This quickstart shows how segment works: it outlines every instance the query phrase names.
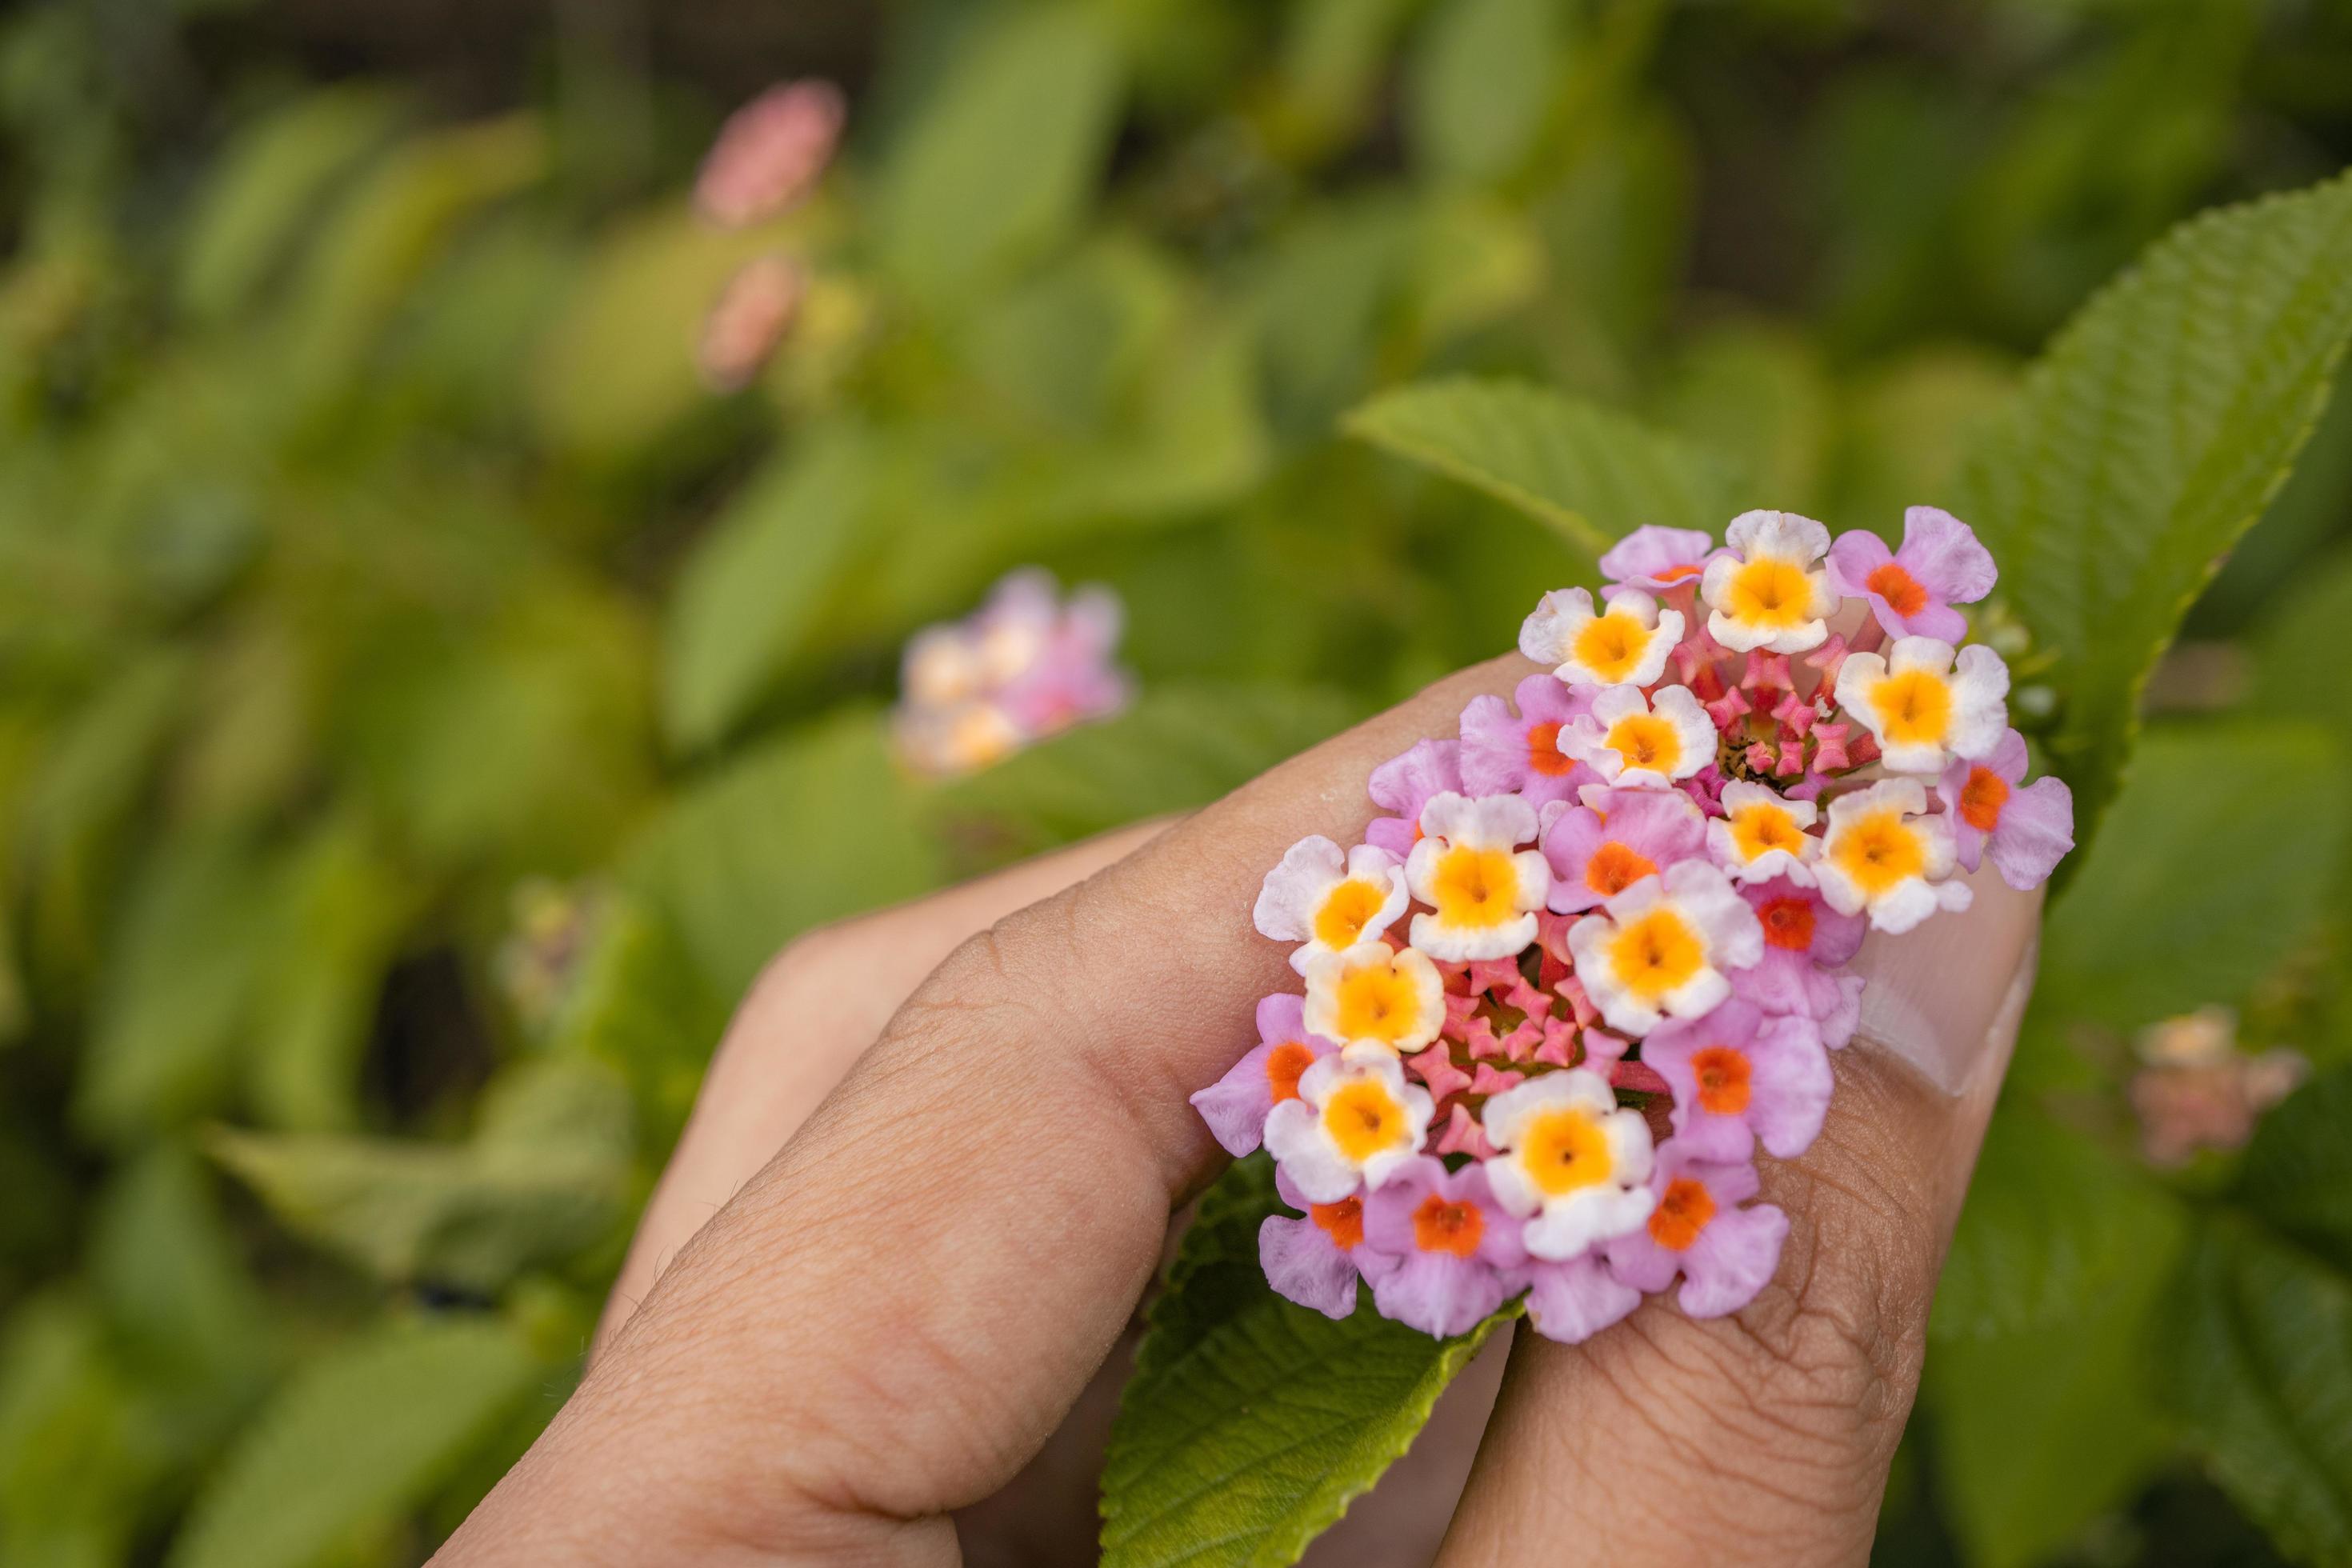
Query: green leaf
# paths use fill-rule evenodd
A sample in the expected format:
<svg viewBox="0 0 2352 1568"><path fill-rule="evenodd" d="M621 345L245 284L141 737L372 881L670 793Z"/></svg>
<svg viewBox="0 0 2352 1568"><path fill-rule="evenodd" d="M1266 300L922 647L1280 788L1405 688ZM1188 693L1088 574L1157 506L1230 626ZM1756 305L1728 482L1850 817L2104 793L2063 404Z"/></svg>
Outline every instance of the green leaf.
<svg viewBox="0 0 2352 1568"><path fill-rule="evenodd" d="M2170 1250L2181 1225L2180 1203L2137 1168L2024 1104L2005 1104L1989 1129L1935 1300L1931 1329L1937 1344L2018 1336L2077 1321L2095 1304L2137 1278L2147 1256Z"/></svg>
<svg viewBox="0 0 2352 1568"><path fill-rule="evenodd" d="M191 225L178 282L179 300L194 317L216 321L251 302L312 222L333 183L389 136L401 111L400 101L377 89L343 87L309 93L242 134L223 154L222 166Z"/></svg>
<svg viewBox="0 0 2352 1568"><path fill-rule="evenodd" d="M683 566L670 606L664 675L664 719L672 741L690 750L718 740L744 715L797 648L848 554L866 495L870 460L865 442L845 426L814 432L751 478L697 544Z"/></svg>
<svg viewBox="0 0 2352 1568"><path fill-rule="evenodd" d="M228 1087L266 939L273 933L275 881L241 844L224 837L193 836L165 840L134 890L100 993L95 1026L77 1088L76 1116L84 1125L110 1138L122 1139L212 1108Z"/></svg>
<svg viewBox="0 0 2352 1568"><path fill-rule="evenodd" d="M893 149L884 177L878 218L885 258L917 293L936 304L975 292L1006 268L1037 254L1072 228L1106 158L1119 104L1121 65L1113 37L1100 17L1076 5L1006 8L966 50Z"/></svg>
<svg viewBox="0 0 2352 1568"><path fill-rule="evenodd" d="M2345 627L2352 625L2352 553L2340 552L2318 563L2305 563L2293 595L2265 612L2256 646L2252 706L2265 713L2327 721L2340 733L2352 733L2352 683L2314 677L2315 672L2333 670L2341 656Z"/></svg>
<svg viewBox="0 0 2352 1568"><path fill-rule="evenodd" d="M1408 132L1416 160L1444 178L1466 181L1496 179L1509 174L1528 152L1559 84L1563 23L1559 0L1461 0L1438 8L1411 57Z"/></svg>
<svg viewBox="0 0 2352 1568"><path fill-rule="evenodd" d="M287 1227L394 1283L427 1282L488 1293L527 1268L561 1262L607 1236L623 1213L633 1143L630 1106L621 1086L607 1072L573 1058L525 1063L494 1084L484 1099L478 1131L467 1144L434 1144L328 1134L216 1133L211 1152L255 1190Z"/></svg>
<svg viewBox="0 0 2352 1568"><path fill-rule="evenodd" d="M306 1363L258 1415L199 1497L170 1559L173 1568L305 1568L386 1528L415 1505L529 1394L541 1369L514 1331L498 1321L428 1321L391 1322Z"/></svg>
<svg viewBox="0 0 2352 1568"><path fill-rule="evenodd" d="M240 1381L257 1369L264 1324L260 1300L246 1274L215 1195L215 1177L182 1146L157 1146L121 1171L100 1203L90 1237L90 1272L112 1328L153 1363L194 1378Z"/></svg>
<svg viewBox="0 0 2352 1568"><path fill-rule="evenodd" d="M712 992L674 931L634 900L616 896L593 918L595 925L571 990L561 1003L552 1035L557 1050L588 1056L616 1068L628 1080L637 1110L643 1151L656 1157L668 1151L685 1122L734 998Z"/></svg>
<svg viewBox="0 0 2352 1568"><path fill-rule="evenodd" d="M1314 688L1194 688L1165 685L1146 689L1129 711L1102 722L1082 725L947 788L939 805L962 839L980 845L989 858L1030 853L1135 821L1202 805L1336 731L1351 717L1349 703L1337 693Z"/></svg>
<svg viewBox="0 0 2352 1568"><path fill-rule="evenodd" d="M2233 1500L2290 1555L2317 1564L2352 1560L2352 1280L2231 1215L2218 1214L2201 1229L2179 1284L2162 1366L2169 1403Z"/></svg>
<svg viewBox="0 0 2352 1568"><path fill-rule="evenodd" d="M304 1131L341 1130L357 1123L361 1057L374 1020L380 989L418 896L359 824L349 819L326 823L295 851L284 872L276 940L258 973L253 1022L256 1037L247 1061L247 1082L257 1113L276 1127Z"/></svg>
<svg viewBox="0 0 2352 1568"><path fill-rule="evenodd" d="M2150 1385L2158 1345L2153 1321L2186 1233L2176 1210L2161 1226L2125 1218L2125 1236L2095 1291L2078 1296L2073 1310L2022 1330L1937 1340L1929 1351L1927 1378L1944 1504L1970 1550L1970 1561L1993 1568L2020 1568L2044 1561L2078 1536L2088 1523L2133 1497L2169 1449L2168 1436ZM2051 1168L2045 1196L2074 1205L2060 1171Z"/></svg>
<svg viewBox="0 0 2352 1568"><path fill-rule="evenodd" d="M1598 553L1632 529L1647 523L1718 531L1733 514L1731 480L1720 464L1698 450L1621 416L1524 384L1457 380L1410 386L1377 398L1347 416L1343 428L1360 439L1477 488L1535 516L1588 551Z"/></svg>
<svg viewBox="0 0 2352 1568"><path fill-rule="evenodd" d="M0 1332L0 1562L97 1568L130 1561L130 1544L166 1459L136 1384L109 1352L103 1323L86 1303L61 1293L37 1297L10 1314Z"/></svg>
<svg viewBox="0 0 2352 1568"><path fill-rule="evenodd" d="M2242 1205L2270 1226L2329 1259L2339 1269L2352 1275L2352 1067L2337 1067L2304 1086L2264 1117L2247 1150L2235 1194Z"/></svg>
<svg viewBox="0 0 2352 1568"><path fill-rule="evenodd" d="M352 384L380 333L409 292L465 223L487 205L523 189L543 174L547 153L545 133L533 120L516 116L423 135L388 157L333 210L291 286L283 326L288 363L299 395L331 394Z"/></svg>
<svg viewBox="0 0 2352 1568"><path fill-rule="evenodd" d="M677 931L714 992L736 997L787 940L814 926L929 890L942 875L938 850L922 829L914 784L890 753L881 721L871 712L850 710L752 752L692 785L651 824L625 857L623 880Z"/></svg>
<svg viewBox="0 0 2352 1568"><path fill-rule="evenodd" d="M692 353L701 325L730 276L753 257L776 248L805 225L801 214L746 230L719 229L677 204L621 219L588 250L532 355L528 382L528 405L537 428L554 444L585 460L608 462L637 454L713 399Z"/></svg>
<svg viewBox="0 0 2352 1568"><path fill-rule="evenodd" d="M2049 677L2064 703L2050 752L2074 790L2078 831L2086 841L2116 790L2135 734L2139 693L2182 615L2233 541L2258 518L2284 479L2323 404L2352 326L2352 178L2208 215L2178 229L2078 314L2035 368L2009 414L1993 426L1963 478L1959 504L2000 563L2004 594L2057 663Z"/></svg>
<svg viewBox="0 0 2352 1568"><path fill-rule="evenodd" d="M2046 927L2037 1012L2094 1019L2126 1030L2206 1004L2235 1002L2288 957L2321 915L2336 878L2351 801L2342 789L2343 750L2315 725L2230 723L2208 727L2175 725L2149 731L2129 782L2115 802L2108 830L2094 842Z"/></svg>
<svg viewBox="0 0 2352 1568"><path fill-rule="evenodd" d="M1439 1341L1385 1320L1364 1306L1340 1322L1275 1297L1255 1268L1257 1222L1272 1210L1270 1170L1261 1159L1237 1165L1208 1194L1156 1302L1110 1438L1102 1486L1104 1568L1276 1568L1290 1563L1406 1450L1440 1394L1497 1326L1517 1316L1516 1304L1456 1339Z"/></svg>
<svg viewBox="0 0 2352 1568"><path fill-rule="evenodd" d="M1386 192L1313 207L1279 233L1254 273L1250 311L1264 365L1267 402L1279 426L1299 440L1327 439L1331 420L1370 386L1397 297L1410 279L1421 209Z"/></svg>
<svg viewBox="0 0 2352 1568"><path fill-rule="evenodd" d="M1934 1451L1946 1503L1976 1560L2002 1568L2042 1561L2100 1514L2127 1499L2166 1449L2166 1435L2148 1389L2154 1339L2150 1321L2188 1228L2182 1205L2139 1169L2022 1104L2006 1103L1990 1129L1934 1306L1927 1394L1937 1421Z"/></svg>
<svg viewBox="0 0 2352 1568"><path fill-rule="evenodd" d="M1280 60L1282 127L1307 155L1319 154L1345 140L1371 114L1394 37L1412 7L1412 0L1306 0L1287 14Z"/></svg>
<svg viewBox="0 0 2352 1568"><path fill-rule="evenodd" d="M1696 338L1681 358L1662 416L1675 431L1733 462L1751 490L1789 510L1818 513L1836 416L1828 368L1820 351L1804 336L1788 328L1759 321L1741 321L1717 326ZM1879 518L1856 518L1864 526L1885 523Z"/></svg>

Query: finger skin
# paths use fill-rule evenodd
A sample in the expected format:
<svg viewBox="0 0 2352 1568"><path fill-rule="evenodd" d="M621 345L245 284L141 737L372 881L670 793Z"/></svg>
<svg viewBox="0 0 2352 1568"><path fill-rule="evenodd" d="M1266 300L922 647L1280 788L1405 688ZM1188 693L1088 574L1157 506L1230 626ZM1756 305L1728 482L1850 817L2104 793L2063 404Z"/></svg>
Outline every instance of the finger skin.
<svg viewBox="0 0 2352 1568"><path fill-rule="evenodd" d="M630 1316L677 1253L774 1153L850 1069L918 985L958 945L1020 908L1075 884L1147 842L1167 826L1158 820L1116 831L1002 870L916 902L824 928L797 940L766 967L727 1028L677 1145L653 1193L616 1279L597 1334L598 1351Z"/></svg>
<svg viewBox="0 0 2352 1568"><path fill-rule="evenodd" d="M541 1439L443 1551L445 1563L641 1561L692 1553L701 1562L954 1562L950 1510L992 1493L1037 1449L1111 1347L1155 1266L1170 1205L1213 1173L1219 1155L1185 1097L1221 1074L1253 1040L1255 1000L1296 981L1278 949L1255 935L1248 913L1266 866L1310 831L1351 843L1374 812L1362 792L1369 769L1425 735L1449 732L1471 696L1506 690L1535 667L1514 655L1465 671L1248 784L1088 881L1021 911L956 951L917 992L836 1092L686 1247Z"/></svg>

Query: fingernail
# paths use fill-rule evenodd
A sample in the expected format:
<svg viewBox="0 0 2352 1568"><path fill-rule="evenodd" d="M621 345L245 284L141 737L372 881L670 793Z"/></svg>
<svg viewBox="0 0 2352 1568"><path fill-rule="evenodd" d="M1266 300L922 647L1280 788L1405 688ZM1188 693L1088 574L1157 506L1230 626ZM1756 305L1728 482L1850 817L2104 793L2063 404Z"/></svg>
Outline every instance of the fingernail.
<svg viewBox="0 0 2352 1568"><path fill-rule="evenodd" d="M2031 992L2039 917L2040 895L2016 892L1988 868L1968 879L1975 896L1971 908L1958 914L1943 914L1898 937L1873 931L1853 963L1865 980L1857 1039L1906 1061L1944 1094L1957 1098L1966 1092L1989 1066L2005 1059Z"/></svg>

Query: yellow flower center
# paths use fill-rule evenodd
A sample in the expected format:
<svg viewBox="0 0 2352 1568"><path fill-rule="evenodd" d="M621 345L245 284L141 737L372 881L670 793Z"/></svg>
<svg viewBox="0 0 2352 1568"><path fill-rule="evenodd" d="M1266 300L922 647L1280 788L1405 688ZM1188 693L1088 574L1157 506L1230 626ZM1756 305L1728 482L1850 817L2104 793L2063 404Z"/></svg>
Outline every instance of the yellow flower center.
<svg viewBox="0 0 2352 1568"><path fill-rule="evenodd" d="M1843 826L1829 852L1842 870L1870 898L1878 898L1924 871L1927 852L1920 833L1904 822L1900 811L1888 807L1857 817Z"/></svg>
<svg viewBox="0 0 2352 1568"><path fill-rule="evenodd" d="M1631 713L1614 722L1604 738L1604 744L1619 752L1627 768L1651 769L1671 776L1682 762L1682 743L1672 723L1654 713Z"/></svg>
<svg viewBox="0 0 2352 1568"><path fill-rule="evenodd" d="M1409 1033L1417 1020L1419 1003L1411 978L1391 963L1377 963L1349 971L1339 982L1336 994L1339 1033L1347 1040L1368 1038L1391 1043Z"/></svg>
<svg viewBox="0 0 2352 1568"><path fill-rule="evenodd" d="M1792 629L1812 619L1813 590L1806 571L1790 561L1767 557L1745 563L1730 578L1722 609L1731 620L1747 626L1775 629Z"/></svg>
<svg viewBox="0 0 2352 1568"><path fill-rule="evenodd" d="M1784 806L1771 802L1757 802L1732 815L1730 825L1734 844L1743 861L1752 861L1776 849L1798 855L1805 835Z"/></svg>
<svg viewBox="0 0 2352 1568"><path fill-rule="evenodd" d="M1631 613L1612 610L1589 622L1577 635L1572 650L1577 660L1606 682L1613 684L1623 682L1641 660L1650 636Z"/></svg>
<svg viewBox="0 0 2352 1568"><path fill-rule="evenodd" d="M1643 1002L1654 1005L1699 974L1707 956L1699 934L1681 913L1670 907L1660 907L1641 915L1623 926L1609 942L1608 958L1618 982Z"/></svg>
<svg viewBox="0 0 2352 1568"><path fill-rule="evenodd" d="M1940 676L1924 669L1910 669L1885 677L1872 685L1868 698L1880 719L1886 741L1897 744L1940 745L1949 730L1953 703L1948 682Z"/></svg>
<svg viewBox="0 0 2352 1568"><path fill-rule="evenodd" d="M1344 949L1357 943L1365 927L1386 902L1387 889L1367 879L1350 879L1337 885L1327 897L1315 916L1314 931L1317 940L1332 949Z"/></svg>
<svg viewBox="0 0 2352 1568"><path fill-rule="evenodd" d="M1519 1159L1531 1184L1547 1197L1556 1197L1610 1180L1614 1165L1600 1120L1581 1109L1557 1109L1533 1117L1521 1135Z"/></svg>
<svg viewBox="0 0 2352 1568"><path fill-rule="evenodd" d="M1371 1079L1358 1079L1340 1086L1322 1107L1322 1123L1337 1147L1350 1161L1360 1164L1404 1140L1408 1125L1402 1108L1381 1083Z"/></svg>
<svg viewBox="0 0 2352 1568"><path fill-rule="evenodd" d="M1489 927L1506 923L1520 913L1517 906L1518 877L1511 854L1499 849L1454 847L1439 858L1433 886L1436 913L1442 924L1461 927Z"/></svg>

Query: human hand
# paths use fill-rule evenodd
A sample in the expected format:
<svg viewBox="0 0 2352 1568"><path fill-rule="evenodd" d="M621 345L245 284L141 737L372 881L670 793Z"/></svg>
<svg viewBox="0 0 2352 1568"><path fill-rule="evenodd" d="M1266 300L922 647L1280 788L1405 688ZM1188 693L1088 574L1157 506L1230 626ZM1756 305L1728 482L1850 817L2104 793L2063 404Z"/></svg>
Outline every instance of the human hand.
<svg viewBox="0 0 2352 1568"><path fill-rule="evenodd" d="M1470 694L1506 691L1532 667L1512 658L1477 668L1268 774L1076 887L1034 904L960 947L925 981L835 1094L681 1253L541 1441L451 1542L444 1561L954 1561L951 1510L1000 1489L1044 1443L1113 1345L1157 1262L1170 1207L1213 1173L1217 1152L1185 1100L1250 1043L1253 1003L1289 976L1244 918L1265 867L1305 832L1350 839L1370 814L1360 787L1370 766L1448 724ZM1822 1135L1802 1160L1767 1167L1767 1195L1791 1214L1792 1230L1775 1284L1735 1318L1701 1322L1655 1300L1618 1328L1572 1348L1523 1334L1440 1561L1480 1563L1576 1553L1634 1563L1860 1562L1866 1557L1884 1475L1916 1387L1929 1298L2030 980L2036 901L1980 877L1975 909L1921 935L1864 947L1864 1037L1836 1063L1841 1084Z"/></svg>

